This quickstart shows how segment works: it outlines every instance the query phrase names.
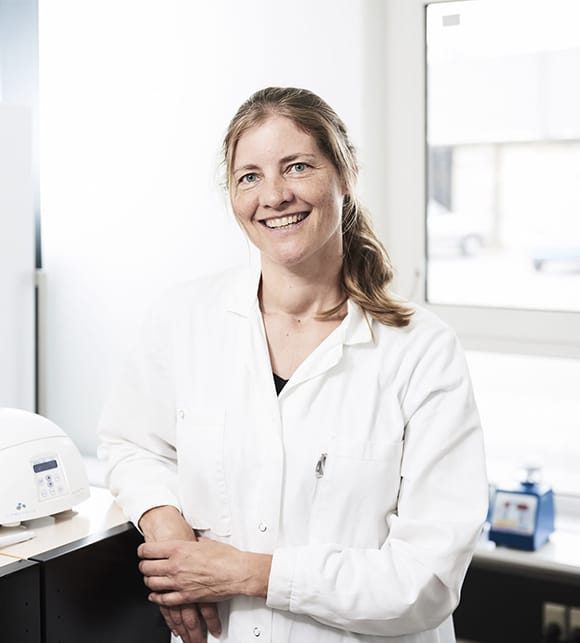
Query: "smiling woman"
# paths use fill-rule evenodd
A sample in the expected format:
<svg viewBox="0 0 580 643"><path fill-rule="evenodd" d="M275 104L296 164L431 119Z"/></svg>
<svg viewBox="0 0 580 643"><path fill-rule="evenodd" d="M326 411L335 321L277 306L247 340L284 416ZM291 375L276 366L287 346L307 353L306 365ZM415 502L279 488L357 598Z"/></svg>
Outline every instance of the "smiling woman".
<svg viewBox="0 0 580 643"><path fill-rule="evenodd" d="M342 291L381 323L406 326L412 313L401 302L397 302L387 288L393 278L393 270L387 252L373 230L370 218L358 200L356 193L358 174L358 163L355 150L349 138L345 125L335 112L318 95L303 89L273 87L258 91L241 106L230 124L224 142L224 157L231 200L235 213L238 193L243 192L239 187L259 182L260 176L250 155L269 149L272 155L274 144L282 156L277 159L279 179L269 187L279 191L265 195L263 206L287 208L288 187L296 184L291 178L307 179L313 194L322 188L324 195L316 194L321 212L338 213L340 232L333 238L341 243L339 280ZM325 215L318 218L313 228L321 231L321 242L332 228L332 216ZM339 312L344 302L344 297L342 302L319 315L332 316ZM306 211L298 214L310 213L308 206ZM326 251L331 252L332 244ZM297 172L296 160L300 168Z"/></svg>
<svg viewBox="0 0 580 643"><path fill-rule="evenodd" d="M315 140L286 117L274 115L264 122L245 131L238 141L234 156L232 203L235 214L248 236L261 252L262 260L280 268L291 268L293 272L318 272L323 265L332 265L338 276L342 262L342 233L341 224L344 190L336 169L319 149Z"/></svg>
<svg viewBox="0 0 580 643"><path fill-rule="evenodd" d="M148 541L139 550L141 574L171 629L187 643L210 641L238 642L256 637L275 643L344 643L358 641L401 643L454 643L452 612L487 509L487 488L480 425L462 352L452 331L432 315L398 300L388 291L393 269L356 197L357 161L344 124L327 104L308 90L268 87L246 101L231 121L223 147L233 214L262 257L259 272L231 271L190 283L167 295L151 312L101 421L101 456L108 461L110 488Z"/></svg>

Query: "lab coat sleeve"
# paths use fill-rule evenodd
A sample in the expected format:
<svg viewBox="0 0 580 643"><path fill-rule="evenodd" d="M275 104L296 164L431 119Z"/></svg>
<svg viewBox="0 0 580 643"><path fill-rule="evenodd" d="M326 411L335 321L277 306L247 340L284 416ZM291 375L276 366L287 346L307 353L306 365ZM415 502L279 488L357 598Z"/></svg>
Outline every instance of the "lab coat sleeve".
<svg viewBox="0 0 580 643"><path fill-rule="evenodd" d="M351 548L332 543L283 548L274 551L267 600L269 607L307 615L322 623L345 630L368 635L397 636L435 628L451 614L457 605L461 586L486 514L488 497L481 429L464 358L453 333L441 324L432 332L423 334L409 346L408 383L402 404L406 420L399 498L396 512L386 518L390 530L386 540L378 549Z"/></svg>
<svg viewBox="0 0 580 643"><path fill-rule="evenodd" d="M98 428L99 441L98 458L105 462L107 483L113 495L131 521L136 525L144 512L156 506L172 505L180 509L176 467L175 432L175 411L172 356L172 333L171 324L160 311L162 304L151 310L142 326L141 331L127 359L101 415Z"/></svg>

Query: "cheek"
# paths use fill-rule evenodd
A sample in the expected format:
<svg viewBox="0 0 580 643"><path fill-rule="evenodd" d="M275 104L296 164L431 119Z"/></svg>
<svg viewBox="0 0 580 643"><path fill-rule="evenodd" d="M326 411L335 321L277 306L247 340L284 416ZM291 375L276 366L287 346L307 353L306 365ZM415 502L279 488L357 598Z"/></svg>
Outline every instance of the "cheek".
<svg viewBox="0 0 580 643"><path fill-rule="evenodd" d="M313 204L316 204L320 209L324 211L327 217L333 220L335 219L342 220L342 214L343 195L333 181L321 181L321 182L310 186L310 194L305 198Z"/></svg>
<svg viewBox="0 0 580 643"><path fill-rule="evenodd" d="M253 205L253 199L248 195L242 194L234 197L231 200L232 209L237 219L242 223L247 222L251 217L255 209Z"/></svg>
<svg viewBox="0 0 580 643"><path fill-rule="evenodd" d="M342 221L342 212L343 196L334 192L328 192L321 196L321 200L320 201L321 205L327 214L328 219L333 223Z"/></svg>

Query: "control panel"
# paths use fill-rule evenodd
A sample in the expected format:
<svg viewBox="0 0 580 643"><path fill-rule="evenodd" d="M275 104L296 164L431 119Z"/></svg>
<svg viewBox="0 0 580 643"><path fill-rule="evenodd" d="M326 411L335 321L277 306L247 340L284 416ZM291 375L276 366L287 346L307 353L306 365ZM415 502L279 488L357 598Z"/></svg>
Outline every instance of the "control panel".
<svg viewBox="0 0 580 643"><path fill-rule="evenodd" d="M68 488L63 471L56 456L49 456L41 459L34 460L31 464L35 478L38 497L39 501L43 501L68 494Z"/></svg>

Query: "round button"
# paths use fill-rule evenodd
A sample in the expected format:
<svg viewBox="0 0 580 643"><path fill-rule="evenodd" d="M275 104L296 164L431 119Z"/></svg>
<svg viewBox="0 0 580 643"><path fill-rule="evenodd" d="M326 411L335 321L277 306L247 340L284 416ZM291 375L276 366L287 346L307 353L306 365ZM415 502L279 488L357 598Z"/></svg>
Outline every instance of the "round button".
<svg viewBox="0 0 580 643"><path fill-rule="evenodd" d="M260 532L266 532L268 528L267 524L265 522L261 521L258 525L258 528Z"/></svg>
<svg viewBox="0 0 580 643"><path fill-rule="evenodd" d="M257 637L261 636L262 632L262 630L259 626L255 626L257 627L254 627L253 632L254 636Z"/></svg>

